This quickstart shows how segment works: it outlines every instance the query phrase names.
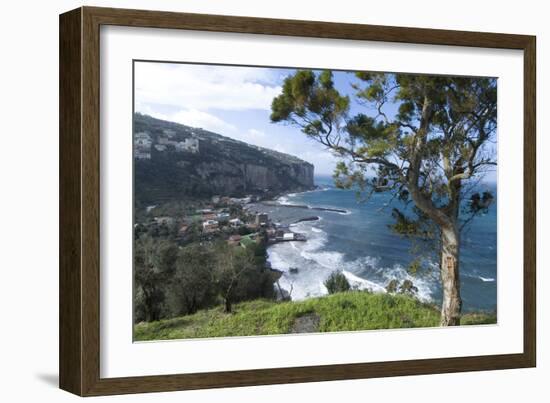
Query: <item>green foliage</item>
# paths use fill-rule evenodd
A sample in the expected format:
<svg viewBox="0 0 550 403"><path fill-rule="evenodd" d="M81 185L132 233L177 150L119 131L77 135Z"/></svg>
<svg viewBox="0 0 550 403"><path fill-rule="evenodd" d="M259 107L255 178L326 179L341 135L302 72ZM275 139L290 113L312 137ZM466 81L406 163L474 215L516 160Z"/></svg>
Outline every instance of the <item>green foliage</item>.
<svg viewBox="0 0 550 403"><path fill-rule="evenodd" d="M400 283L397 279L393 279L387 284L386 289L387 293L392 294L401 294L410 296L414 296L418 293L418 289L411 280L407 279L403 280L404 281Z"/></svg>
<svg viewBox="0 0 550 403"><path fill-rule="evenodd" d="M430 240L434 238L432 223L426 215L422 211L418 211L417 208L413 208L412 218L396 208L392 208L392 216L395 220L394 224L390 224L389 227L396 233L408 237L414 237L418 239Z"/></svg>
<svg viewBox="0 0 550 403"><path fill-rule="evenodd" d="M477 192L471 195L468 205L467 209L471 212L475 214L482 213L487 213L488 209L492 203L494 199L494 197L492 193L488 191L484 191L481 195Z"/></svg>
<svg viewBox="0 0 550 403"><path fill-rule="evenodd" d="M219 295L223 298L226 312L231 312L233 303L245 300L264 297L270 298L274 297L274 289L273 287L274 277L273 273L265 268L265 255L260 255L266 251L260 249L256 250L255 246L243 248L230 246L224 243L222 243L216 246L218 259L215 265L213 274L215 283L217 287Z"/></svg>
<svg viewBox="0 0 550 403"><path fill-rule="evenodd" d="M414 276L414 275L418 274L422 267L420 260L419 258L415 259L410 263L408 268L407 270L410 274Z"/></svg>
<svg viewBox="0 0 550 403"><path fill-rule="evenodd" d="M350 291L351 287L347 279L344 274L338 271L333 271L330 275L325 281L324 284L330 294L334 294L336 293Z"/></svg>
<svg viewBox="0 0 550 403"><path fill-rule="evenodd" d="M340 95L334 87L331 71L324 71L317 76L310 70L298 70L295 75L287 77L284 82L282 94L272 100L271 122L278 122L287 121L300 123L303 132L311 137L317 138L333 133L349 110L349 97Z"/></svg>
<svg viewBox="0 0 550 403"><path fill-rule="evenodd" d="M417 294L418 290L418 289L413 283L411 280L405 279L402 283L399 289L400 294L405 294L410 295L412 296Z"/></svg>
<svg viewBox="0 0 550 403"><path fill-rule="evenodd" d="M419 221L433 220L438 225L453 225L464 196L464 183L481 177L489 166L496 164L490 145L496 133L496 110L497 91L496 80L489 78L436 76L364 72L356 72L357 83L353 84L357 103L365 106L370 113L360 112L349 117L349 99L339 94L334 85L330 72L325 71L317 75L310 70L301 70L286 79L282 94L273 100L271 121L284 122L297 126L306 134L328 147L342 158L334 173L336 187L354 188L368 196L373 192L388 191L395 192L398 200L414 203L417 208L408 212L416 218L393 212L396 219L395 231L409 236L428 235ZM465 222L491 202L475 195L471 203L472 209L464 217ZM390 101L398 105L396 116L389 116L387 105ZM371 179L373 170L377 176Z"/></svg>
<svg viewBox="0 0 550 403"><path fill-rule="evenodd" d="M216 304L221 300L225 302L227 311L231 311L231 303L258 298L275 298L274 285L276 274L266 268L267 253L264 239L258 235L258 241L245 248L238 246L230 246L224 241L207 242L203 241L187 243L185 247L178 248L175 242L160 238L153 238L147 234L141 236L135 241L134 258L134 287L134 318L136 322L151 321L193 313Z"/></svg>
<svg viewBox="0 0 550 403"><path fill-rule="evenodd" d="M297 302L277 302L266 300L257 300L239 303L234 305L232 314L225 313L222 306L199 311L195 314L151 323L140 323L134 326L134 339L139 340L160 340L194 338L285 334L290 332L297 318L313 314L320 316L317 332L348 331L439 326L439 310L432 305L424 304L415 299L405 295L374 294L361 291L351 291ZM492 313L469 313L462 316L462 324L496 324L496 315Z"/></svg>
<svg viewBox="0 0 550 403"><path fill-rule="evenodd" d="M213 280L213 275L215 264L215 255L211 253L205 245L197 244L193 244L182 249L179 254L176 263L176 269L170 285L169 291L171 308L171 315L178 315L194 313L200 308L208 307L215 303L215 298L217 294Z"/></svg>
<svg viewBox="0 0 550 403"><path fill-rule="evenodd" d="M247 227L245 226L240 226L237 231L239 235L243 236L251 234L253 231Z"/></svg>
<svg viewBox="0 0 550 403"><path fill-rule="evenodd" d="M158 241L148 236L144 236L134 242L134 266L135 320L138 321L144 320L149 321L159 320L163 315L165 310L165 285L168 280L173 274L176 258L177 260L177 247L172 243L165 241Z"/></svg>

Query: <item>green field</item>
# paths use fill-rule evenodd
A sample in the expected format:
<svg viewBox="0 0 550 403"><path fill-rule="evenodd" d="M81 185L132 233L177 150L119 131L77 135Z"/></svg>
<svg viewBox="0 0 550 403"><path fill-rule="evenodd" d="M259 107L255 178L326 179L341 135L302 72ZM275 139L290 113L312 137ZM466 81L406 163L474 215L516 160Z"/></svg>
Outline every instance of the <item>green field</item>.
<svg viewBox="0 0 550 403"><path fill-rule="evenodd" d="M439 325L440 313L435 306L422 303L415 299L404 295L373 294L361 291L352 291L295 302L278 302L263 300L257 300L235 304L231 314L224 313L221 306L200 311L195 314L155 322L135 324L134 337L135 341L237 336L284 334L291 333L344 331L424 327L434 327ZM496 324L496 313L469 313L462 316L462 325L487 324Z"/></svg>

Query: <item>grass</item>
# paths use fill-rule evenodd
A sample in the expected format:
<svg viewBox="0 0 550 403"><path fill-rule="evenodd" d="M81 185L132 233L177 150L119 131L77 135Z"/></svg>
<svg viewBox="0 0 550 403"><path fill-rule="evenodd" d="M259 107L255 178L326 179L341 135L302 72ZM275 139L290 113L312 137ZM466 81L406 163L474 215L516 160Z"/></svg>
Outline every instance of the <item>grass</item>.
<svg viewBox="0 0 550 403"><path fill-rule="evenodd" d="M434 327L439 325L439 311L435 306L422 303L413 298L401 295L375 294L359 291L352 291L295 302L278 302L263 300L257 300L235 304L231 314L224 313L221 306L206 310L202 310L192 315L148 323L137 323L134 328L134 337L136 341L215 337L287 334L291 333L296 319L305 315L316 314L319 318L318 332L346 331L424 327ZM487 324L496 324L496 313L469 313L462 316L462 325Z"/></svg>

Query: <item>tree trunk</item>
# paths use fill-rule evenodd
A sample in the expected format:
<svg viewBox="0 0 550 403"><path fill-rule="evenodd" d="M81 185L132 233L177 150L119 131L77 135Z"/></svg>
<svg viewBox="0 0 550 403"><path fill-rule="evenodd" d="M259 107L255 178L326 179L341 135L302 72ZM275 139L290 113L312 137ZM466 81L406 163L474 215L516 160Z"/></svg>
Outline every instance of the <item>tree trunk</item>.
<svg viewBox="0 0 550 403"><path fill-rule="evenodd" d="M460 238L459 232L455 225L441 228L441 276L443 296L441 311L441 326L456 326L460 325L460 319L462 304L460 293L459 262Z"/></svg>
<svg viewBox="0 0 550 403"><path fill-rule="evenodd" d="M225 298L225 313L231 313L232 311L232 306L231 302L229 298Z"/></svg>

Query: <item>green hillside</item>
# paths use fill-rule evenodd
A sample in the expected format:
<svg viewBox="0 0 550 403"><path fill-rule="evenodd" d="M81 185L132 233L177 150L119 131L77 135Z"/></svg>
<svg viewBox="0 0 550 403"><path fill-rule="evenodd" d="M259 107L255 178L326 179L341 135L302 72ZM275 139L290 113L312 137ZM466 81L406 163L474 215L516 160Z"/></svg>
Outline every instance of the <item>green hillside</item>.
<svg viewBox="0 0 550 403"><path fill-rule="evenodd" d="M156 322L140 323L134 326L134 341L214 337L241 336L314 332L346 331L439 326L440 313L434 306L422 303L415 299L404 295L373 294L361 291L352 291L295 302L278 302L262 300L249 301L234 305L234 313L225 314L222 307L199 311L195 314ZM463 315L462 325L483 324L496 324L496 315L492 313L471 313Z"/></svg>

